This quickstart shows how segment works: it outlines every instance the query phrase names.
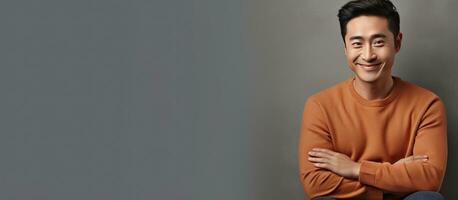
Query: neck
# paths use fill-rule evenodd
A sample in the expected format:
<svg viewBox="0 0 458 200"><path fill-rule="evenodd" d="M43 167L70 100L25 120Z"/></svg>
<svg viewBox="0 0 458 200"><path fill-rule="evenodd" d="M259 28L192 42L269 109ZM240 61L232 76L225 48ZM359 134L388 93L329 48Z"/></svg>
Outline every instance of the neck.
<svg viewBox="0 0 458 200"><path fill-rule="evenodd" d="M354 79L353 86L358 94L362 97L367 100L372 100L383 99L388 96L392 89L394 85L393 77L389 76L387 78L378 80L379 81L371 82L366 82L361 80L357 77Z"/></svg>

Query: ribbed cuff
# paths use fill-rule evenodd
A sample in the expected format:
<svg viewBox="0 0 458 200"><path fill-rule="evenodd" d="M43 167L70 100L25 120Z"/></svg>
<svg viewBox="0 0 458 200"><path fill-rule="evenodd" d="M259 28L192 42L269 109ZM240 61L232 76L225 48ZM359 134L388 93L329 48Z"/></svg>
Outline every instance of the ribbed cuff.
<svg viewBox="0 0 458 200"><path fill-rule="evenodd" d="M359 177L359 182L363 184L374 186L375 186L376 180L376 173L379 163L368 161L364 161L362 162L361 163Z"/></svg>

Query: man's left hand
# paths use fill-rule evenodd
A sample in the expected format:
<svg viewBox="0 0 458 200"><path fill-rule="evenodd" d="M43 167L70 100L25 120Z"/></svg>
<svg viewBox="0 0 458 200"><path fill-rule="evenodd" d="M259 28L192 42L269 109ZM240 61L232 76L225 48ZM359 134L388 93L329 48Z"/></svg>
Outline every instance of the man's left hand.
<svg viewBox="0 0 458 200"><path fill-rule="evenodd" d="M327 149L318 148L314 148L308 153L309 155L308 160L312 162L315 167L322 168L329 170L341 176L348 178L359 179L360 164L350 159L347 155L332 151Z"/></svg>

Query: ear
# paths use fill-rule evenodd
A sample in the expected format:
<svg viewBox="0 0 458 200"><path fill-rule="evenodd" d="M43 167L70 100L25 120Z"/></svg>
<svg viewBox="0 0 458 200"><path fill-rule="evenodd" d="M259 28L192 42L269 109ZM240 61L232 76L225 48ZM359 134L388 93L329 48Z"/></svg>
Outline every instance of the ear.
<svg viewBox="0 0 458 200"><path fill-rule="evenodd" d="M401 47L403 34L402 34L400 31L395 39L395 45L396 53L400 51Z"/></svg>

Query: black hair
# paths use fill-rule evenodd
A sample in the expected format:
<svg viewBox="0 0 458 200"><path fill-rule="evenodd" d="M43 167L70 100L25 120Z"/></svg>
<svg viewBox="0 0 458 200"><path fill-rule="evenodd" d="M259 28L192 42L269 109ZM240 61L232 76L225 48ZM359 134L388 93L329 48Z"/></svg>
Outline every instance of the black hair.
<svg viewBox="0 0 458 200"><path fill-rule="evenodd" d="M396 8L391 1L387 0L354 0L349 2L342 6L340 10L338 11L338 15L342 37L345 44L345 37L347 30L346 26L349 21L354 18L360 16L378 16L386 18L388 22L389 29L393 34L395 39L400 31L400 18Z"/></svg>

